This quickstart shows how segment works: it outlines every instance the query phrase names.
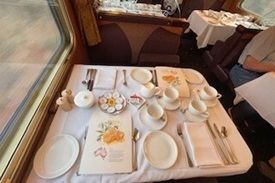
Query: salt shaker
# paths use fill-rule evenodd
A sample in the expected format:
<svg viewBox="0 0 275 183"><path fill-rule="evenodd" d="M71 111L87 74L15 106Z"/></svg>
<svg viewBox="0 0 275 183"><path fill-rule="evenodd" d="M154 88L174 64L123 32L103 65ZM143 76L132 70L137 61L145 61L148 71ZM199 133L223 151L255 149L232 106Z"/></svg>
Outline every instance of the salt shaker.
<svg viewBox="0 0 275 183"><path fill-rule="evenodd" d="M70 89L66 89L61 92L62 97L67 98L68 102L72 104L74 104L74 95L73 97L72 92Z"/></svg>
<svg viewBox="0 0 275 183"><path fill-rule="evenodd" d="M66 111L70 111L73 107L73 105L69 102L67 97L60 97L56 100L56 104L60 106L62 109L62 110Z"/></svg>

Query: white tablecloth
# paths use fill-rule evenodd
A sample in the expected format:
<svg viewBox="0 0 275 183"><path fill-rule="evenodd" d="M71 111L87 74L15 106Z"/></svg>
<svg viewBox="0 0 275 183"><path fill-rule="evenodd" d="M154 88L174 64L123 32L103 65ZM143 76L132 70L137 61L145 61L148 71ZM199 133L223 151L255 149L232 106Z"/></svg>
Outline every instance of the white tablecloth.
<svg viewBox="0 0 275 183"><path fill-rule="evenodd" d="M270 72L254 80L244 84L236 88L235 91L245 99L262 117L274 127L275 127L275 96L275 74L274 72Z"/></svg>
<svg viewBox="0 0 275 183"><path fill-rule="evenodd" d="M190 23L189 29L190 29L197 34L197 44L198 48L202 48L205 47L209 44L210 45L214 45L218 39L219 40L224 41L234 33L235 31L236 26L232 26L224 25L218 23L217 19L212 18L204 15L201 10L196 10L191 13L191 14L188 19L189 25Z"/></svg>
<svg viewBox="0 0 275 183"><path fill-rule="evenodd" d="M33 169L31 171L27 180L28 183L37 182L41 183L46 182L97 182L137 182L158 181L172 179L181 179L195 177L225 176L245 173L252 165L252 154L233 123L220 103L218 105L213 108L209 109L210 116L209 119L210 123L215 122L219 127L223 125L227 127L228 129L229 138L233 146L234 151L240 162L239 164L226 166L218 168L206 168L208 169L192 168L188 167L182 140L177 134L177 123L182 123L183 119L182 114L179 110L175 111L167 111L168 123L163 130L173 137L179 149L179 155L175 165L166 170L159 170L151 167L145 158L142 151L142 143L146 133L150 132L148 127L143 124L139 119L139 112L134 106L128 105L126 110L130 110L132 114L133 126L137 128L141 133L141 139L136 143L137 159L137 170L129 174L96 175L84 176L75 176L79 166L79 159L69 171L63 175L57 178L49 180L42 179L36 175ZM84 132L89 120L93 116L93 112L97 108L83 109L75 107L69 112L64 112L59 108L54 118L45 140L59 134L69 134L75 137L79 140L83 137ZM114 67L118 69L116 89L126 97L133 92L139 92L139 85L132 80L129 75L130 71L134 67ZM80 83L85 77L87 68L104 68L109 66L92 66L76 65L73 70L67 86L68 89L72 89L73 93L74 94L87 88ZM122 68L127 69L127 77L128 85L127 87L123 85L123 75ZM101 90L93 90L96 96L102 95L103 91ZM148 100L148 103L152 103L157 102L155 98ZM184 101L184 105L188 104L189 100L187 97ZM202 85L196 86L201 87L208 83L204 81ZM190 85L191 90L194 86Z"/></svg>

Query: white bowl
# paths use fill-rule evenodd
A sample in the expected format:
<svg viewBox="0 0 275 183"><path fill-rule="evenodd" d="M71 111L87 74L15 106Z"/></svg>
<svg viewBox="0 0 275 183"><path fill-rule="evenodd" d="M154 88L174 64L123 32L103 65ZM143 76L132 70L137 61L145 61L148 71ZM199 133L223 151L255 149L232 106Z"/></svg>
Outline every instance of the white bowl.
<svg viewBox="0 0 275 183"><path fill-rule="evenodd" d="M75 105L76 105L81 108L88 108L92 107L95 102L95 98L93 93L91 91L85 90L80 92L75 96L74 101Z"/></svg>

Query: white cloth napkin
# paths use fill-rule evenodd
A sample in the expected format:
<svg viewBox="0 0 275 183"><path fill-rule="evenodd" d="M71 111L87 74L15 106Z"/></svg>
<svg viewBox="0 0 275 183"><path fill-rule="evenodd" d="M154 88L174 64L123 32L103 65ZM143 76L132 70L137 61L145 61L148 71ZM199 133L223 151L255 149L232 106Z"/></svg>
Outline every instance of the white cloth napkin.
<svg viewBox="0 0 275 183"><path fill-rule="evenodd" d="M103 69L105 70L98 69L97 72L94 83L94 88L97 89L114 89L115 87L115 83L116 79L117 71L116 69L109 68Z"/></svg>
<svg viewBox="0 0 275 183"><path fill-rule="evenodd" d="M213 143L212 139L205 123L184 123L184 135L186 140L187 146L187 150L191 160L194 166L202 168L214 167L218 167L223 165L223 164Z"/></svg>

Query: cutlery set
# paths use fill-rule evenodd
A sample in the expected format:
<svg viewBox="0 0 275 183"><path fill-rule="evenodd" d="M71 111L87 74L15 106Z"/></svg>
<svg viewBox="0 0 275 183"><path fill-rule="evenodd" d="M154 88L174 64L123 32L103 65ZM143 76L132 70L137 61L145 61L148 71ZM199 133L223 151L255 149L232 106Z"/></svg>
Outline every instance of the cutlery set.
<svg viewBox="0 0 275 183"><path fill-rule="evenodd" d="M156 71L157 70L150 70L150 71L152 75L152 80L151 80L154 85L157 86L158 86L157 76Z"/></svg>
<svg viewBox="0 0 275 183"><path fill-rule="evenodd" d="M224 163L224 164L228 165L237 164L239 163L225 135L224 138L221 131L220 131L215 123L213 124L214 130L213 129L211 126L211 125L207 119L206 123L212 137L213 137L214 141L215 144L218 149L218 151ZM216 134L214 133L216 132ZM224 128L225 130L225 127ZM214 131L215 129L215 132Z"/></svg>
<svg viewBox="0 0 275 183"><path fill-rule="evenodd" d="M86 74L85 80L82 81L82 84L87 85L87 89L90 91L91 91L93 90L94 82L97 71L97 69L87 69Z"/></svg>

